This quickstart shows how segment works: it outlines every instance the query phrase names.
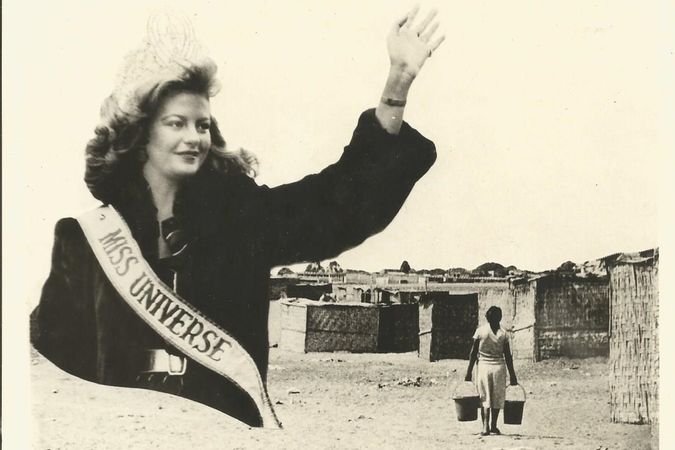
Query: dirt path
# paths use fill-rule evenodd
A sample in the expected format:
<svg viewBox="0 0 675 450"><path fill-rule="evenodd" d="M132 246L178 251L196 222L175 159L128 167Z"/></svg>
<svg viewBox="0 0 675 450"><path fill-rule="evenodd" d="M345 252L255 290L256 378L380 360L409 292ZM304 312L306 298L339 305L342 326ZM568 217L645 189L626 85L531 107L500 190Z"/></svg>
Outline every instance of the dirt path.
<svg viewBox="0 0 675 450"><path fill-rule="evenodd" d="M479 437L479 422L457 422L451 396L454 385L465 371L466 361L452 360L430 363L418 359L415 354L315 354L299 355L272 349L269 375L270 393L285 427L283 431L251 430L213 410L176 397L142 390L112 388L84 382L67 375L39 356L34 356L32 373L34 414L38 431L34 437L35 449L143 449L292 448L407 448L546 449L550 448L611 449L649 449L650 427L609 423L606 359L560 360L516 366L520 382L529 390L522 426L499 425L504 436Z"/></svg>

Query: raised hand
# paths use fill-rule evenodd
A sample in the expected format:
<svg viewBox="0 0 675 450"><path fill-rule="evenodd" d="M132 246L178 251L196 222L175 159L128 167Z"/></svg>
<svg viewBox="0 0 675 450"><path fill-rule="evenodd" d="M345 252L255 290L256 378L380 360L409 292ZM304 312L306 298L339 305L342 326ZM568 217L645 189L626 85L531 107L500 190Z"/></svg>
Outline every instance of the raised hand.
<svg viewBox="0 0 675 450"><path fill-rule="evenodd" d="M438 10L432 9L423 20L417 24L413 24L419 11L419 6L415 6L412 10L395 22L387 38L387 45L392 68L398 69L412 78L416 77L425 62L441 44L446 36L434 37L439 25L435 20Z"/></svg>
<svg viewBox="0 0 675 450"><path fill-rule="evenodd" d="M383 128L391 134L398 134L403 120L403 113L410 87L426 61L441 44L446 36L434 37L439 25L434 20L438 11L432 9L420 23L414 24L415 18L419 11L418 5L403 17L396 21L389 33L387 39L387 44L391 65L381 100L376 109L376 116Z"/></svg>

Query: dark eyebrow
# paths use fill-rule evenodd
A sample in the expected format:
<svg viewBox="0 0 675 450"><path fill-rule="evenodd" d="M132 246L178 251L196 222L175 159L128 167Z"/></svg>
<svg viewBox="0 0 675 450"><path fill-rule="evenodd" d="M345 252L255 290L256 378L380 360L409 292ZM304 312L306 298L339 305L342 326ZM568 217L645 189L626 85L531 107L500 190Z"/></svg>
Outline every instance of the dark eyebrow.
<svg viewBox="0 0 675 450"><path fill-rule="evenodd" d="M182 120L186 120L186 117L179 114L168 114L159 118L161 119L159 120L163 120L174 117L178 118Z"/></svg>
<svg viewBox="0 0 675 450"><path fill-rule="evenodd" d="M159 118L161 119L159 120L165 120L169 118L175 117L180 119L183 120L187 120L187 117L180 114L168 114ZM196 119L196 121L211 121L211 117L209 116L206 116Z"/></svg>

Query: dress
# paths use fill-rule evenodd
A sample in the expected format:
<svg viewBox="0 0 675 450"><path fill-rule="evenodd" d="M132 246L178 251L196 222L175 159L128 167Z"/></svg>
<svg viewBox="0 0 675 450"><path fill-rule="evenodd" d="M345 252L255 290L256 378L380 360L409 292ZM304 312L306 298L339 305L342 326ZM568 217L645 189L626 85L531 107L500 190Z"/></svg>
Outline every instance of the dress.
<svg viewBox="0 0 675 450"><path fill-rule="evenodd" d="M104 201L113 205L125 219L144 256L158 276L171 286L175 272L178 293L208 317L229 332L250 354L265 381L268 364L268 289L270 269L274 266L327 259L359 244L385 227L397 213L417 180L431 167L436 158L435 145L405 123L397 136L389 135L380 125L372 109L362 113L349 144L338 161L317 174L310 175L297 182L272 188L258 185L246 175L222 175L205 166L178 192L174 208L174 219L184 231L189 244L181 259L159 259L157 244L159 229L149 188L140 174L127 180ZM206 404L254 426L262 424L258 412L248 395L228 381L190 360L177 386L165 383L157 385L139 378L139 356L148 349L163 349L176 353L127 306L106 278L75 219L67 218L57 222L50 274L44 286L38 307L32 313L31 340L38 351L62 369L84 379L107 385L146 388L169 392Z"/></svg>
<svg viewBox="0 0 675 450"><path fill-rule="evenodd" d="M500 327L495 335L489 324L487 323L477 329L474 335L474 339L479 339L479 350L477 368L477 384L478 390L481 400L482 407L487 408L503 409L504 405L506 388L507 384L506 379L506 367L504 353L504 346L508 341L508 334Z"/></svg>

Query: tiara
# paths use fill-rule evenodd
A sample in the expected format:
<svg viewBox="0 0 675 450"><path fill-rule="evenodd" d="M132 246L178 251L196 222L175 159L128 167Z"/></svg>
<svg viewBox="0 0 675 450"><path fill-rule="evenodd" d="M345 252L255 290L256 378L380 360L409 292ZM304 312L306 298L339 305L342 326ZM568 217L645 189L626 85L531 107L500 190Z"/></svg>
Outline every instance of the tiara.
<svg viewBox="0 0 675 450"><path fill-rule="evenodd" d="M207 68L214 76L217 68L214 62L208 57L204 48L196 38L192 24L188 18L175 12L163 11L149 17L146 28L146 35L141 46L137 49L127 54L123 61L121 69L116 78L112 96L122 110L129 113L136 112L138 107L138 98L163 81L176 79L182 76L189 68L198 66Z"/></svg>

